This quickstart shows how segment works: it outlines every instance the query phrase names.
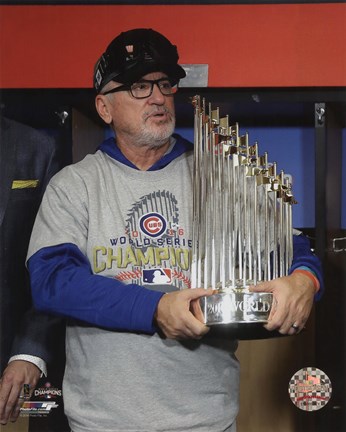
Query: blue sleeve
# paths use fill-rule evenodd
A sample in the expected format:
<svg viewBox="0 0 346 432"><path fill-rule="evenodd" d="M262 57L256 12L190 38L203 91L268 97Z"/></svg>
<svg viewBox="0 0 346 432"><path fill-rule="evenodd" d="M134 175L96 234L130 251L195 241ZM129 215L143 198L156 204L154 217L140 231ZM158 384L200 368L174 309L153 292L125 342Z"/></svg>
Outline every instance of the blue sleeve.
<svg viewBox="0 0 346 432"><path fill-rule="evenodd" d="M308 238L302 234L298 235L293 235L293 259L291 267L289 272L290 274L299 267L308 267L316 276L320 284L320 288L318 292L315 296L315 300L319 300L321 298L324 291L324 285L322 268L321 263L319 259L311 250L310 242Z"/></svg>
<svg viewBox="0 0 346 432"><path fill-rule="evenodd" d="M135 284L125 284L115 279L93 274L88 260L74 244L60 244L60 245L43 248L30 257L28 261L34 305L38 310L76 319L104 328L136 332L153 333L157 330L153 324L153 318L158 302L164 293L153 291Z"/></svg>

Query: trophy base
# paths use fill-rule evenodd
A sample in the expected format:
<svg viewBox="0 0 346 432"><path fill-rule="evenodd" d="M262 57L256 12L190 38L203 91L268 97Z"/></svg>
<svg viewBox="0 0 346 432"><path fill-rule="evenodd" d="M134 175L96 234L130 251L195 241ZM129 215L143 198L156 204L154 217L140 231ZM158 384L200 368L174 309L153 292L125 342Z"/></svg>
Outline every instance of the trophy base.
<svg viewBox="0 0 346 432"><path fill-rule="evenodd" d="M263 323L267 322L272 304L273 297L272 293L262 292L251 292L240 290L235 290L230 292L222 292L214 294L210 296L201 298L200 303L205 324L209 326L213 325L228 324L234 324L238 327L245 325Z"/></svg>

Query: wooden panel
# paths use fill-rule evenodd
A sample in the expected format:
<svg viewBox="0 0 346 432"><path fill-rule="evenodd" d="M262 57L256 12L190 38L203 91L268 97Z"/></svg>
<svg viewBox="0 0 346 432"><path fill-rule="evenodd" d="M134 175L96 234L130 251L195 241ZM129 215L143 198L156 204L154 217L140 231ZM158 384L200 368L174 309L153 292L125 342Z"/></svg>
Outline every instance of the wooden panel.
<svg viewBox="0 0 346 432"><path fill-rule="evenodd" d="M88 154L93 154L96 150L105 137L104 128L95 124L95 123L83 114L74 108L72 111L72 154L73 164L81 160Z"/></svg>
<svg viewBox="0 0 346 432"><path fill-rule="evenodd" d="M288 392L289 381L295 372L305 367L315 366L314 310L308 321L306 330L299 335L260 340L240 341L237 353L241 368L240 395L240 410L237 421L237 432L247 432L251 431L258 432L295 432L299 431L310 432L315 431L315 413L307 413L297 408L290 399Z"/></svg>
<svg viewBox="0 0 346 432"><path fill-rule="evenodd" d="M0 88L84 88L91 87L94 63L111 39L120 32L136 27L151 27L163 33L173 42L178 45L181 63L209 63L209 87L339 86L346 86L346 4L228 5L184 5L128 6L124 5L102 6L0 6L0 49L1 55Z"/></svg>

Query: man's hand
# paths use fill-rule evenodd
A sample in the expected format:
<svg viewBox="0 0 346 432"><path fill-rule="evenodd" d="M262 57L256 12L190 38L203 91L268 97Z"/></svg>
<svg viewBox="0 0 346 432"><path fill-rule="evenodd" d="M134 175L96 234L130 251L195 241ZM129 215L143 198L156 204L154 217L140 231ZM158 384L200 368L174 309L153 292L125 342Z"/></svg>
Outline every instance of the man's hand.
<svg viewBox="0 0 346 432"><path fill-rule="evenodd" d="M250 287L250 291L255 292L273 292L273 303L268 322L265 326L268 330L278 330L280 333L292 335L298 333L303 329L312 309L315 292L315 288L313 282L306 276L300 273L292 273L291 275L279 278L274 280L261 283L255 286Z"/></svg>
<svg viewBox="0 0 346 432"><path fill-rule="evenodd" d="M6 424L8 421L15 422L19 415L21 407L24 401L23 394L24 384L30 384L30 396L36 386L41 374L40 370L37 366L30 362L22 360L14 360L7 366L0 380L0 424Z"/></svg>
<svg viewBox="0 0 346 432"><path fill-rule="evenodd" d="M198 313L198 303L200 298L214 293L212 289L195 288L197 289L186 289L165 294L159 301L155 317L156 323L168 339L201 339L209 330L209 328L193 315Z"/></svg>

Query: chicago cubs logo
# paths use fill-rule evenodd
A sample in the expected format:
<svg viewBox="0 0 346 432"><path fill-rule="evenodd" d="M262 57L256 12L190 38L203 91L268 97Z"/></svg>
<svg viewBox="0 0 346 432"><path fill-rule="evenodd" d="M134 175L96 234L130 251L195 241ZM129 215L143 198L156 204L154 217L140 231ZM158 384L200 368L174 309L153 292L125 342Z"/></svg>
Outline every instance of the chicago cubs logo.
<svg viewBox="0 0 346 432"><path fill-rule="evenodd" d="M165 233L167 227L167 223L165 219L161 214L157 213L149 213L142 216L139 220L139 225L140 229L143 234L152 238L157 238L161 236Z"/></svg>

